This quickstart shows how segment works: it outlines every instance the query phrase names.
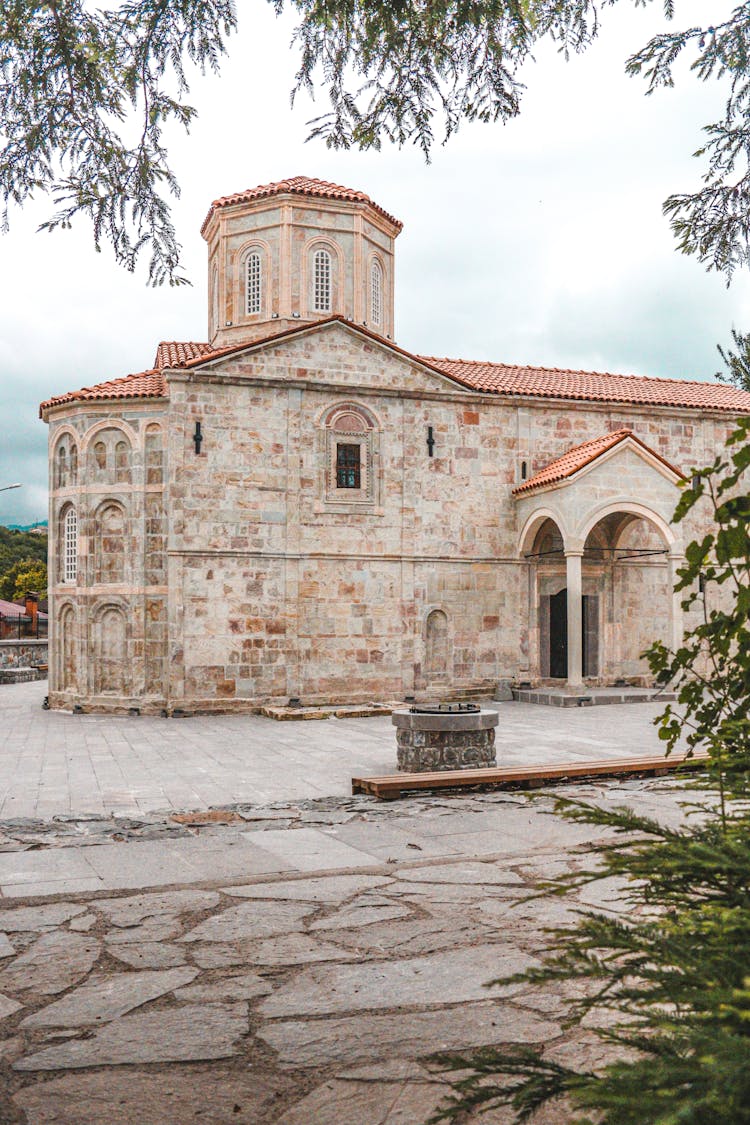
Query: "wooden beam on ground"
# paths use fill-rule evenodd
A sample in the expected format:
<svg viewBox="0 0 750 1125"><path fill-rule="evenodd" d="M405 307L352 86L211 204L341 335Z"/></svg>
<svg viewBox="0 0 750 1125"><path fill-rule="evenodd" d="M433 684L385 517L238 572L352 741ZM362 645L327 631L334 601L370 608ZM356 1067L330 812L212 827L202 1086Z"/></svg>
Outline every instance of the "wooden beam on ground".
<svg viewBox="0 0 750 1125"><path fill-rule="evenodd" d="M356 777L352 779L352 794L371 794L382 799L396 799L406 792L449 788L454 789L467 789L479 787L508 788L518 787L531 788L563 780L576 780L594 777L616 777L630 775L661 775L681 769L701 769L709 757L704 753L697 753L689 757L681 755L612 759L523 767L392 774L378 777Z"/></svg>

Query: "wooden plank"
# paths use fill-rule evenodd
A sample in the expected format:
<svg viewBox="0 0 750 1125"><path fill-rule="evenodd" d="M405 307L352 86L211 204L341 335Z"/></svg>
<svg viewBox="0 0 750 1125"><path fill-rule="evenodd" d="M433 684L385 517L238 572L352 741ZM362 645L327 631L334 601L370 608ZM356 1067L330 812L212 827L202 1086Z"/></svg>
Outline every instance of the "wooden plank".
<svg viewBox="0 0 750 1125"><path fill-rule="evenodd" d="M383 799L396 799L405 791L456 788L462 789L483 786L499 787L519 785L528 787L538 783L542 785L554 780L609 776L618 776L624 774L662 774L681 768L698 768L708 760L708 754L697 753L691 757L679 756L638 757L580 762L571 762L530 767L501 768L415 773L404 773L371 777L356 777L352 779L352 792L370 794Z"/></svg>

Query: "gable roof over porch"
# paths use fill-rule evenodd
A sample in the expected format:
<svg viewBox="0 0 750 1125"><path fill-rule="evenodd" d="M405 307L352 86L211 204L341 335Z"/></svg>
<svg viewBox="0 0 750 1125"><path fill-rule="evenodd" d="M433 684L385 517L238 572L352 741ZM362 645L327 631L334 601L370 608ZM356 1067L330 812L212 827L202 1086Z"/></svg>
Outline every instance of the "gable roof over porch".
<svg viewBox="0 0 750 1125"><path fill-rule="evenodd" d="M631 443L652 458L654 458L679 479L687 479L683 473L640 439L629 428L622 428L583 443L568 450L514 489L513 495L525 494L556 485L573 477L622 443L626 442Z"/></svg>

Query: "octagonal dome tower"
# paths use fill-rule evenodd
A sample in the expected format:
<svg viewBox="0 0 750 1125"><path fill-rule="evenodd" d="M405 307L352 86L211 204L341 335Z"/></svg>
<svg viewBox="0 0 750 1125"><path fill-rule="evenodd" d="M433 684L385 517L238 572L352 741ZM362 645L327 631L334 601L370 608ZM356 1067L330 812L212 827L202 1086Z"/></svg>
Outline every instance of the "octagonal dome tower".
<svg viewBox="0 0 750 1125"><path fill-rule="evenodd" d="M214 200L200 231L208 244L209 342L217 348L249 342L287 328L340 315L386 338L393 339L394 243L403 225L363 193L317 179L299 176Z"/></svg>

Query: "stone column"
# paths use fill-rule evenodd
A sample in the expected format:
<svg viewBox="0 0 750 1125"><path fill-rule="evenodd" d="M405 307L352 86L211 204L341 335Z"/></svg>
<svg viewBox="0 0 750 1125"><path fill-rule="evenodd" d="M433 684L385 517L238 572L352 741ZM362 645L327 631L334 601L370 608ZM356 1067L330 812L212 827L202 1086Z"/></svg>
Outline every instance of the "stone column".
<svg viewBox="0 0 750 1125"><path fill-rule="evenodd" d="M583 551L565 551L567 584L567 646L568 668L567 687L578 690L583 687L582 648L582 570L581 563Z"/></svg>
<svg viewBox="0 0 750 1125"><path fill-rule="evenodd" d="M684 555L670 552L668 559L668 575L671 592L671 648L675 651L682 645L683 637L683 613L682 606L683 592L675 593L674 588L678 579L677 572L679 568L685 564Z"/></svg>

